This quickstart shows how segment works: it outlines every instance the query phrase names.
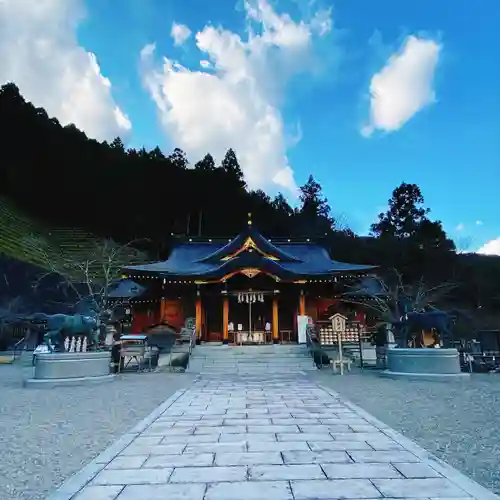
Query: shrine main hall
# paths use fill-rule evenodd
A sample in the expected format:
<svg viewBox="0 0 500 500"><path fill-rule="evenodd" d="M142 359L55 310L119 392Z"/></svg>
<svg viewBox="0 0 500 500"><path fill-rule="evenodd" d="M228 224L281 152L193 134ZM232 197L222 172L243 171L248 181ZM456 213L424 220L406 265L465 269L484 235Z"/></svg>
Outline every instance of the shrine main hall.
<svg viewBox="0 0 500 500"><path fill-rule="evenodd" d="M139 331L156 324L167 324L179 331L188 318L195 318L197 342L221 342L225 344L269 344L298 342L298 318L307 316L315 322L325 320L333 313L344 309L339 297L347 287L372 271L374 266L344 263L333 260L326 248L309 240L267 239L249 222L245 230L233 239L186 239L174 245L167 260L143 265L125 267L123 271L127 278L138 284L150 300L137 300L133 306L133 330Z"/></svg>

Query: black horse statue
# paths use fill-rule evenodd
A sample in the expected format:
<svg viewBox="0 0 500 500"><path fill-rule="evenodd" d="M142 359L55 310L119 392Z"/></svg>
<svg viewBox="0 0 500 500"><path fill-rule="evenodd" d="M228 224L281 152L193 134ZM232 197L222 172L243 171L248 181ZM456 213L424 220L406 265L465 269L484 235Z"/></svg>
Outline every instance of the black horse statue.
<svg viewBox="0 0 500 500"><path fill-rule="evenodd" d="M430 311L418 312L409 312L402 316L399 323L395 325L401 342L402 346L406 347L408 344L408 337L410 333L435 332L435 342L438 343L440 341L447 343L451 340L454 321L454 317L445 311L435 309Z"/></svg>
<svg viewBox="0 0 500 500"><path fill-rule="evenodd" d="M70 337L79 335L86 336L89 341L89 345L97 346L99 342L99 333L97 317L76 314L72 316L64 314L55 314L53 315L37 315L37 319L44 319L46 322L46 332L44 336L44 342L52 353L54 350L54 346L60 345L63 340L63 337L68 336Z"/></svg>

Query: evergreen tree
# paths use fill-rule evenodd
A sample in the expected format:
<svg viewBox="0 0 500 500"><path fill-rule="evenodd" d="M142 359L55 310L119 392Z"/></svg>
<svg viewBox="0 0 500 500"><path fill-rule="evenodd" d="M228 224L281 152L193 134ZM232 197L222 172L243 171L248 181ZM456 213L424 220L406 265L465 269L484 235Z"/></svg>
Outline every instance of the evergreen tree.
<svg viewBox="0 0 500 500"><path fill-rule="evenodd" d="M299 198L301 202L301 206L297 214L299 222L299 226L303 234L314 237L325 235L331 232L333 220L330 216L331 210L327 200L323 195L321 185L310 175L307 182L300 188L301 193Z"/></svg>
<svg viewBox="0 0 500 500"><path fill-rule="evenodd" d="M235 153L233 149L229 149L226 153L224 158L221 164L221 166L225 173L234 178L241 187L245 187L244 175L242 170L240 166Z"/></svg>
<svg viewBox="0 0 500 500"><path fill-rule="evenodd" d="M372 234L382 238L388 237L406 241L420 249L437 249L450 250L454 249L453 243L448 239L440 221L432 221L426 216L430 213L430 209L424 206L424 198L418 185L403 183L393 191L391 198L388 202L389 206L387 211L379 214L378 221L371 226Z"/></svg>

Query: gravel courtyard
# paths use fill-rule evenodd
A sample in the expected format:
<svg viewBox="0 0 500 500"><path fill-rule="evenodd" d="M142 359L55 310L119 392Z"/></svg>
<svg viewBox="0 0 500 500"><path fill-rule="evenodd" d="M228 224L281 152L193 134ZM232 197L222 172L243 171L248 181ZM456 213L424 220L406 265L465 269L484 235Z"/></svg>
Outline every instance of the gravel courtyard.
<svg viewBox="0 0 500 500"><path fill-rule="evenodd" d="M0 365L0 443L2 459L0 463L0 499L5 500L38 500L44 498L68 477L79 470L114 441L180 388L188 386L194 377L188 374L153 373L125 374L113 382L100 385L51 389L22 389L23 368L15 365Z"/></svg>
<svg viewBox="0 0 500 500"><path fill-rule="evenodd" d="M353 373L342 376L334 376L331 371L325 369L310 375L313 380L336 391L345 398L358 405L382 421L416 442L428 451L434 454L473 479L496 493L500 493L500 375L490 374L474 374L470 380L462 382L433 382L394 380L382 378L375 372L366 369L364 373Z"/></svg>

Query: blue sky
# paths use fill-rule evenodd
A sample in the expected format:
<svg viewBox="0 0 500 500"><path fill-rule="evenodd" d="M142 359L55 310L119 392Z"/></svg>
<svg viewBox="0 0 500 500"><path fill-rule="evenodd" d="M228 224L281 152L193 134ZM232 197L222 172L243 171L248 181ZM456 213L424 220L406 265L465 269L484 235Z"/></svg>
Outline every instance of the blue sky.
<svg viewBox="0 0 500 500"><path fill-rule="evenodd" d="M497 238L500 254L500 122L500 54L500 33L497 28L500 5L496 0L452 0L408 2L397 0L338 0L334 2L306 1L251 2L252 12L242 1L86 0L51 0L55 7L43 25L27 13L15 28L41 34L52 25L62 32L53 46L60 48L65 67L74 70L76 83L86 74L79 66L86 52L95 54L100 73L88 87L97 89L95 99L88 90L77 90L88 100L80 115L59 106L53 85L46 89L30 88L30 78L41 80L35 69L12 66L0 71L0 78L17 80L23 93L63 121L72 121L99 139L119 132L129 146L151 148L158 145L167 152L177 145L187 150L193 163L209 150L218 158L227 147L235 147L251 184L271 192L304 183L311 172L322 185L335 215L341 215L356 232L364 233L400 182L418 183L433 217L442 220L446 231L470 252ZM228 50L233 35L245 46L242 53ZM392 74L389 66L406 52L407 58ZM80 94L58 83L58 93L71 92L73 103ZM182 25L177 43L171 35L173 22ZM248 43L249 25L262 39ZM50 76L56 81L58 68L52 63ZM21 7L12 4L10 15ZM200 60L212 61L203 67ZM102 74L110 83L103 85ZM378 92L371 97L370 88Z"/></svg>

